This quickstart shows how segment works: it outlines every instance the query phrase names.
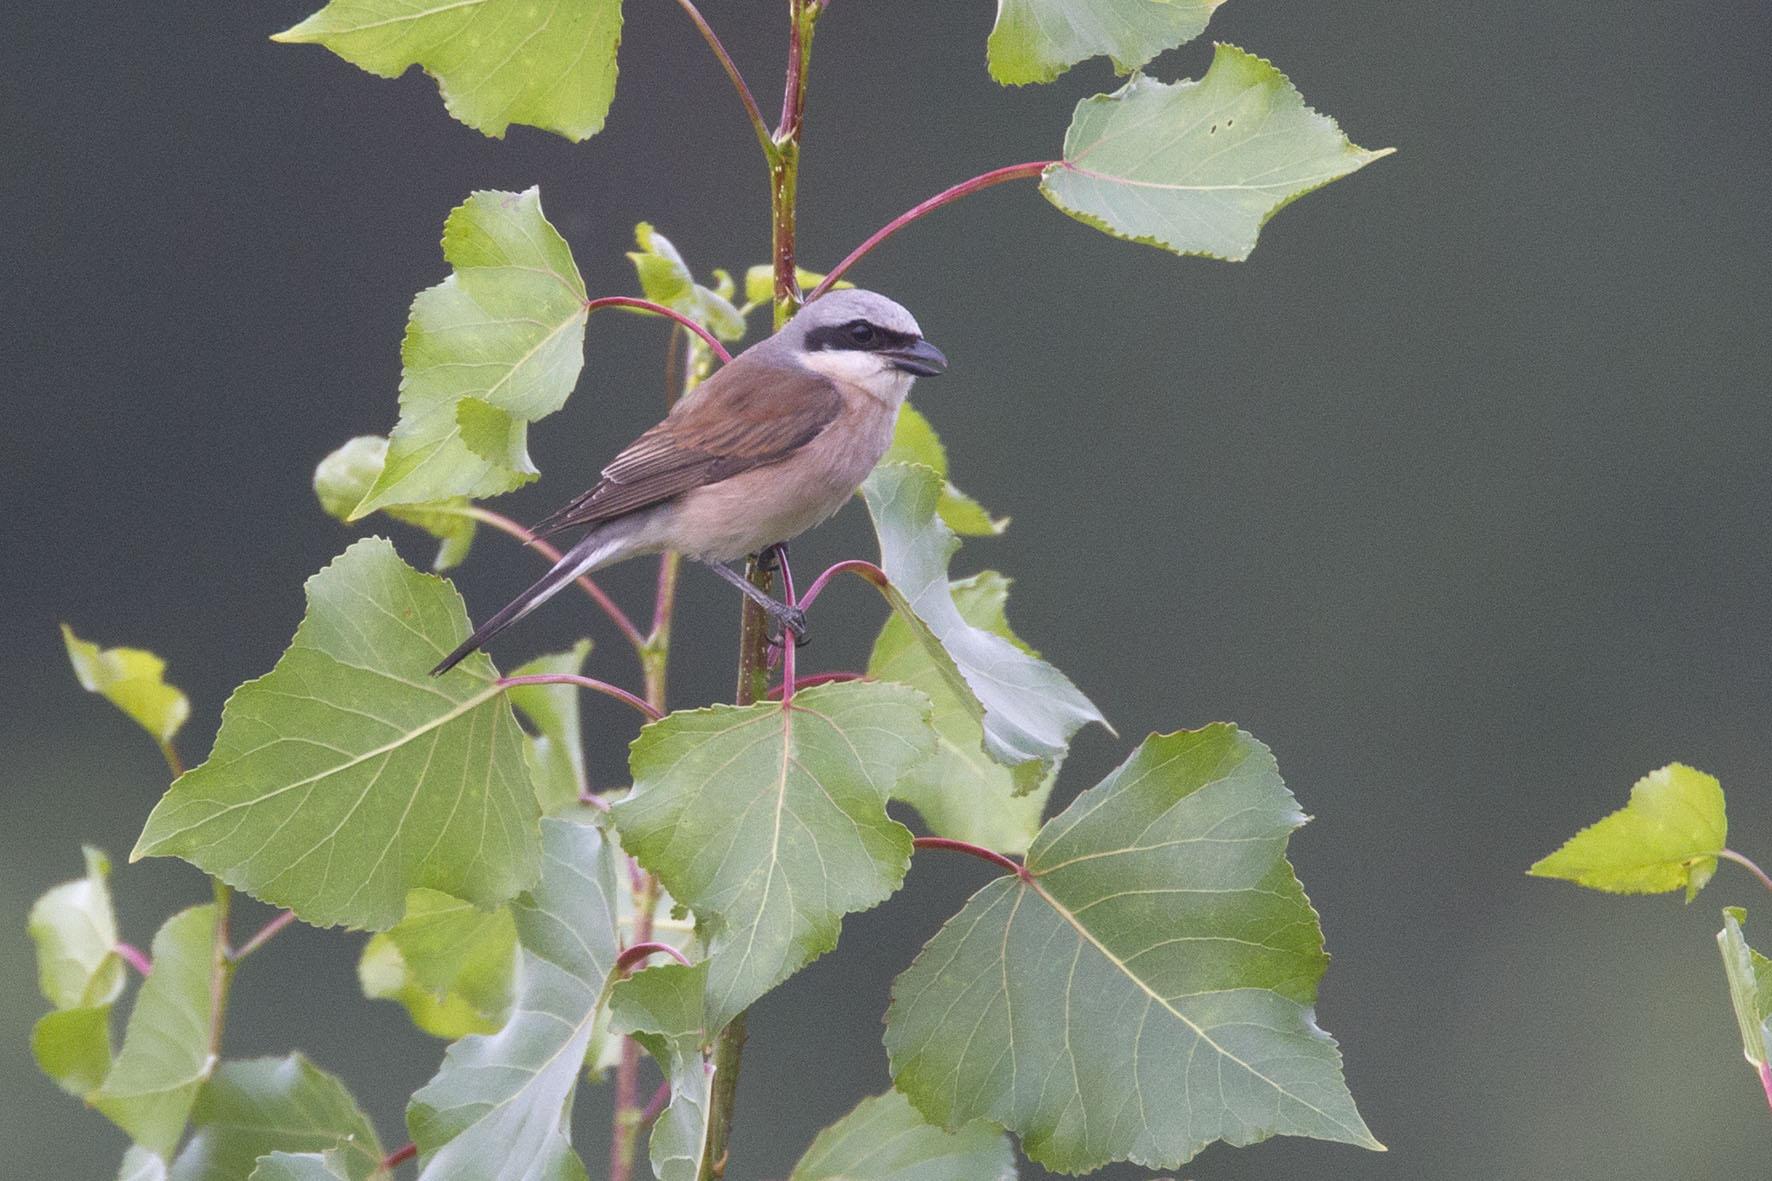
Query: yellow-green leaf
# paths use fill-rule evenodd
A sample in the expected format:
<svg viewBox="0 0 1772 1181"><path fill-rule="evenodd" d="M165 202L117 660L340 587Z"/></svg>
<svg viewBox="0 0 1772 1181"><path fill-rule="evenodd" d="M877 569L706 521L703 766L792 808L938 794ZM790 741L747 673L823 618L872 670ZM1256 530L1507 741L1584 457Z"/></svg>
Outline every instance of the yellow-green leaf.
<svg viewBox="0 0 1772 1181"><path fill-rule="evenodd" d="M53 887L33 904L27 926L37 949L39 985L43 994L58 1010L100 1005L114 1000L123 988L124 967L115 953L118 935L108 884L110 859L103 851L87 845L83 850L86 868L84 877Z"/></svg>
<svg viewBox="0 0 1772 1181"><path fill-rule="evenodd" d="M943 479L943 485L938 510L943 521L957 534L964 536L1000 535L1010 523L1009 517L994 517L974 499L957 488L948 477L949 471L946 449L928 419L907 402L902 405L896 421L893 439L881 463L913 463L931 468Z"/></svg>
<svg viewBox="0 0 1772 1181"><path fill-rule="evenodd" d="M521 192L478 191L448 216L441 248L454 273L414 299L402 348L401 411L379 476L351 514L353 520L390 506L435 505L459 497L480 498L514 490L538 475L527 453L527 425L561 408L572 391L582 368L586 291L567 244L543 214L538 189Z"/></svg>
<svg viewBox="0 0 1772 1181"><path fill-rule="evenodd" d="M1635 783L1627 806L1579 832L1554 853L1531 866L1530 875L1571 881L1593 889L1627 894L1656 893L1684 889L1689 902L1716 872L1717 856L1726 846L1727 824L1723 791L1714 777L1681 764L1669 764Z"/></svg>
<svg viewBox="0 0 1772 1181"><path fill-rule="evenodd" d="M68 655L80 684L88 691L102 695L129 716L163 745L170 742L188 718L191 709L186 695L164 681L165 660L150 651L124 647L101 649L97 644L79 639L65 622L61 628Z"/></svg>
<svg viewBox="0 0 1772 1181"><path fill-rule="evenodd" d="M342 522L349 522L357 505L363 501L384 470L389 443L385 437L372 435L354 437L323 459L316 469L313 482L316 495L325 513ZM470 514L471 504L465 497L457 497L427 505L391 505L382 510L394 519L426 531L441 543L431 569L441 572L459 565L468 555L478 524Z"/></svg>

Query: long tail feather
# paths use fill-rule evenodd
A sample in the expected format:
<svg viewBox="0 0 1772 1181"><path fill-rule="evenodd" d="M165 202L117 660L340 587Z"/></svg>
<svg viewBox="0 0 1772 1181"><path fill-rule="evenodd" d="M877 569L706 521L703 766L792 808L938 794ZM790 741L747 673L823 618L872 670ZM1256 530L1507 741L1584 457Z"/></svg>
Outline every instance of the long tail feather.
<svg viewBox="0 0 1772 1181"><path fill-rule="evenodd" d="M563 555L545 575L481 625L459 646L430 671L433 677L446 672L507 628L523 618L580 576L613 559L625 537L602 528L588 534Z"/></svg>

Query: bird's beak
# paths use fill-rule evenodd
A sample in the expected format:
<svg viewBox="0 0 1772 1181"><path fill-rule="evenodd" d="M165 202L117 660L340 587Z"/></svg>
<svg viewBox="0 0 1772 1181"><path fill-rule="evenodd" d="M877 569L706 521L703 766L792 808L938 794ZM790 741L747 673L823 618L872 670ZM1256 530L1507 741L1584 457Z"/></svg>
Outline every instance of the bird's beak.
<svg viewBox="0 0 1772 1181"><path fill-rule="evenodd" d="M944 372L948 363L944 353L927 341L920 338L907 346L884 351L897 369L919 376L935 376Z"/></svg>

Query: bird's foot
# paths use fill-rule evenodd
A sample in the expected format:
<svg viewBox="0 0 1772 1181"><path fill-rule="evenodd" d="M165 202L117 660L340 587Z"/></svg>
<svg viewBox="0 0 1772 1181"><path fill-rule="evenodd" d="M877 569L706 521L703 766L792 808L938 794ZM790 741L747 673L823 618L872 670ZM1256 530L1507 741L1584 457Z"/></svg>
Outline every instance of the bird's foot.
<svg viewBox="0 0 1772 1181"><path fill-rule="evenodd" d="M765 609L768 620L768 639L771 644L779 646L784 642L784 635L787 631L792 633L798 646L803 647L809 643L809 636L805 612L799 608L779 603L773 603Z"/></svg>

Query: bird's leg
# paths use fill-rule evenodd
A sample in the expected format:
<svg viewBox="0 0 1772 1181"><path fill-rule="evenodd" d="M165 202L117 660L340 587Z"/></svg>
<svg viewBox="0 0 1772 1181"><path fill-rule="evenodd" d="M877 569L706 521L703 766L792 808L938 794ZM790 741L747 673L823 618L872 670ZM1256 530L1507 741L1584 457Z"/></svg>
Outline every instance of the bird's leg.
<svg viewBox="0 0 1772 1181"><path fill-rule="evenodd" d="M782 540L767 547L758 554L759 569L768 572L773 572L779 569L785 569L789 558L788 543Z"/></svg>
<svg viewBox="0 0 1772 1181"><path fill-rule="evenodd" d="M798 644L805 645L807 636L806 619L803 611L776 600L754 585L742 574L724 563L706 562L710 569L733 585L765 611L771 623L773 636L778 640L784 628L793 633Z"/></svg>

